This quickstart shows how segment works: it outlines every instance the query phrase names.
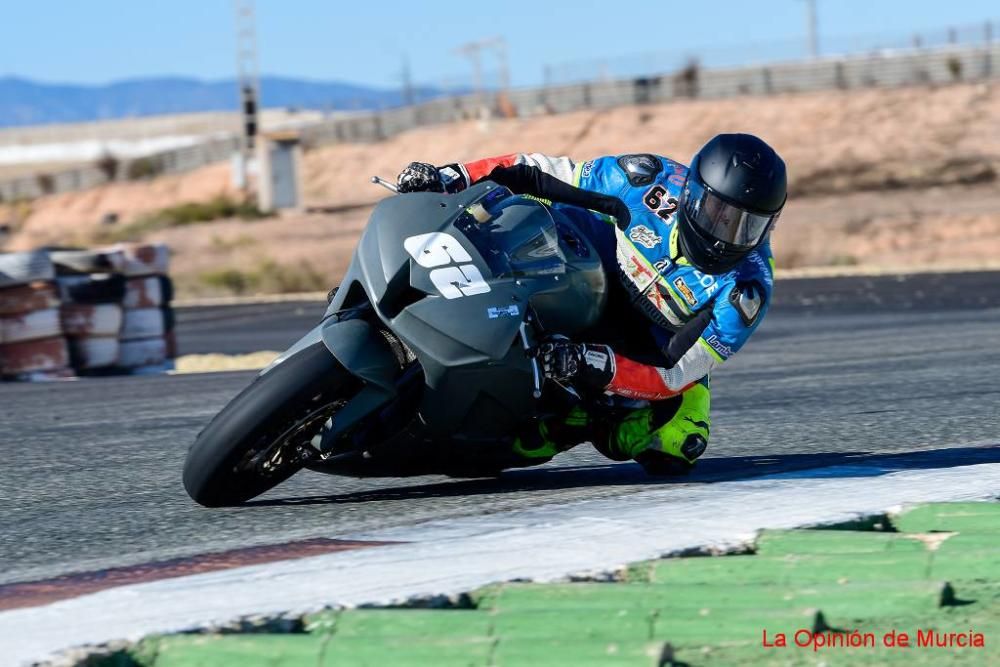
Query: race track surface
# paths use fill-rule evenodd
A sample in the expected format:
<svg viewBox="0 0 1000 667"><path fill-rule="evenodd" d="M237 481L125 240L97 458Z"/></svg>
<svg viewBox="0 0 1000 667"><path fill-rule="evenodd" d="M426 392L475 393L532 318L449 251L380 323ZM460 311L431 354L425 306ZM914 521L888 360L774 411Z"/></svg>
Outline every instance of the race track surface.
<svg viewBox="0 0 1000 667"><path fill-rule="evenodd" d="M451 480L441 477L362 481L304 472L246 507L212 511L195 506L184 493L179 477L185 451L200 428L252 377L252 373L94 379L65 383L0 385L2 440L0 444L0 583L46 578L67 573L313 537L349 538L365 530L467 514L491 513L543 504L631 493L655 485L701 484L782 470L799 471L876 456L901 467L946 466L949 462L1000 462L1000 378L1000 275L992 273L781 281L771 313L747 348L713 377L713 440L699 471L683 481L650 480L634 463L610 463L583 446L540 468L508 472L493 480ZM294 303L185 309L178 314L182 352L245 352L286 347L308 328L323 310L322 304ZM933 449L949 450L929 457L913 453Z"/></svg>

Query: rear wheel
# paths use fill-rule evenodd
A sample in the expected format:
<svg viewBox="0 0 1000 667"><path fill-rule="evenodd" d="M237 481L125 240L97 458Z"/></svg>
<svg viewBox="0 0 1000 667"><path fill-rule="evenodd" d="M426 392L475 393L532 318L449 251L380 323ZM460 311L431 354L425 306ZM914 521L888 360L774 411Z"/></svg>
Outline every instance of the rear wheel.
<svg viewBox="0 0 1000 667"><path fill-rule="evenodd" d="M317 454L310 441L323 425L357 390L358 382L337 362L321 341L303 349L258 378L226 406L199 435L189 451L183 474L184 486L191 498L203 506L214 507L239 504L257 496L289 478Z"/></svg>

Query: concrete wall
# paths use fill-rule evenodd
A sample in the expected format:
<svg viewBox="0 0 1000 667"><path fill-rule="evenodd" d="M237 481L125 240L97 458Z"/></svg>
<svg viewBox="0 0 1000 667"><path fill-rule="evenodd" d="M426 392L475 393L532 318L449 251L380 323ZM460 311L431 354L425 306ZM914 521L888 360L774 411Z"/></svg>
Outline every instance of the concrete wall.
<svg viewBox="0 0 1000 667"><path fill-rule="evenodd" d="M679 72L641 78L599 81L555 87L513 89L506 94L506 103L522 116L660 102L688 98L717 98L741 95L762 95L823 90L914 85L940 85L993 78L1000 75L1000 42L976 47L946 47L934 49L889 51L866 55L772 64L766 66L703 70L696 73ZM497 115L505 104L493 93L434 100L410 107L338 117L301 126L301 140L306 149L330 143L375 142L416 127L478 117L484 108ZM239 147L239 138L214 139L199 145L168 151L134 161L135 167L123 161L113 178L124 179L145 167L153 173L178 173L228 159ZM91 166L54 174L0 181L0 198L6 201L87 188L109 181L108 171Z"/></svg>

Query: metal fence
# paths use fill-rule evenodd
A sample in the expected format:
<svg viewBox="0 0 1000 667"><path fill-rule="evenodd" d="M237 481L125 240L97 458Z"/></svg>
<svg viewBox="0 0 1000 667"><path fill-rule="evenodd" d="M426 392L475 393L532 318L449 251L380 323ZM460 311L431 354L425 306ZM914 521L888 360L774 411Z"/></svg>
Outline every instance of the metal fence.
<svg viewBox="0 0 1000 667"><path fill-rule="evenodd" d="M837 89L845 90L876 87L894 87L910 85L939 85L988 79L1000 75L1000 42L989 46L887 51L868 55L772 64L753 67L706 69L691 67L663 75L606 80L556 86L515 89L505 92L440 99L418 105L358 117L320 122L302 129L303 140L310 146L339 142L363 142L378 141L418 126L446 123L480 116L485 111L492 115L514 115L522 117L637 104L663 103L681 99L727 97L741 95L764 95Z"/></svg>
<svg viewBox="0 0 1000 667"><path fill-rule="evenodd" d="M206 165L231 159L241 144L240 139L235 136L229 138L211 139L199 144L165 151L134 159L119 160L109 156L97 161L92 165L53 172L19 177L0 181L0 201L13 201L37 198L41 196L88 189L116 180L139 180L159 175L192 171Z"/></svg>
<svg viewBox="0 0 1000 667"><path fill-rule="evenodd" d="M706 69L752 68L771 63L801 61L806 54L807 43L802 39L780 39L761 42L748 41L736 46L709 46L691 50L654 50L617 56L596 57L547 65L544 69L544 83L551 86L640 77L657 72L680 71L693 62ZM851 55L871 55L919 49L982 47L1000 38L1000 22L985 21L980 23L958 26L943 26L934 30L911 34L897 32L879 33L855 33L843 35L823 35L817 46L821 58L838 59Z"/></svg>
<svg viewBox="0 0 1000 667"><path fill-rule="evenodd" d="M930 48L891 49L869 54L743 67L703 69L692 65L666 74L509 90L438 99L408 107L338 117L303 126L299 132L306 148L335 143L376 142L413 128L491 115L522 117L637 104L661 103L682 99L727 97L741 95L765 95L823 90L920 85L941 85L990 79L1000 75L1000 43L992 41L975 46L952 45ZM5 201L34 198L42 195L84 189L114 180L124 180L192 170L211 163L230 159L241 143L236 136L161 153L114 165L96 165L50 174L0 181L0 198Z"/></svg>

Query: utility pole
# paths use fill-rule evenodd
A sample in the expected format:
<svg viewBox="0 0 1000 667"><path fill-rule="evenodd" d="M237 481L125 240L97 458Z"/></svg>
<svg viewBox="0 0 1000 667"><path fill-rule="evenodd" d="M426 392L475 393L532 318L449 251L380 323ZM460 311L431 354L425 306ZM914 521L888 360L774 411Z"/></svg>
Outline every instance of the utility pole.
<svg viewBox="0 0 1000 667"><path fill-rule="evenodd" d="M806 4L806 16L809 54L811 58L818 58L819 54L818 26L817 7L817 0L803 0Z"/></svg>
<svg viewBox="0 0 1000 667"><path fill-rule="evenodd" d="M506 42L503 37L494 37L468 43L455 49L455 53L470 59L473 69L473 80L475 92L481 98L483 89L481 53L485 50L493 50L498 62L499 90L506 91L510 84L508 58Z"/></svg>
<svg viewBox="0 0 1000 667"><path fill-rule="evenodd" d="M498 60L499 86L500 90L506 92L510 85L509 62L506 41L502 38L496 38L494 48Z"/></svg>
<svg viewBox="0 0 1000 667"><path fill-rule="evenodd" d="M402 91L401 100L404 106L411 106L415 104L415 93L412 80L409 56L404 54L402 58L402 67L401 71L402 87Z"/></svg>
<svg viewBox="0 0 1000 667"><path fill-rule="evenodd" d="M481 55L482 43L478 42L473 42L461 46L455 49L456 54L470 59L473 70L473 87L474 91L478 96L481 92L482 86Z"/></svg>
<svg viewBox="0 0 1000 667"><path fill-rule="evenodd" d="M249 193L248 166L254 154L255 142L258 130L259 79L254 0L234 0L236 31L236 51L239 94L242 124L239 175L240 184L245 194Z"/></svg>

